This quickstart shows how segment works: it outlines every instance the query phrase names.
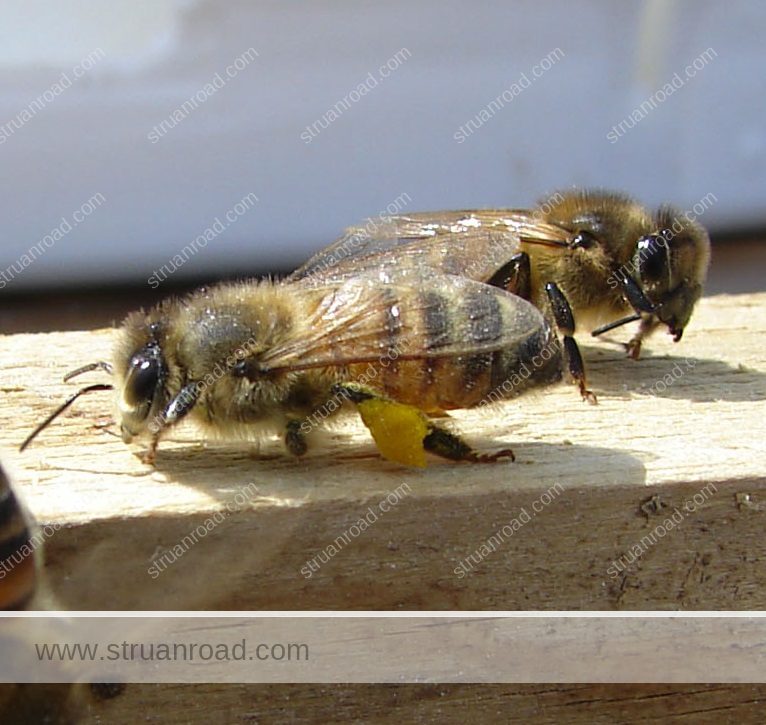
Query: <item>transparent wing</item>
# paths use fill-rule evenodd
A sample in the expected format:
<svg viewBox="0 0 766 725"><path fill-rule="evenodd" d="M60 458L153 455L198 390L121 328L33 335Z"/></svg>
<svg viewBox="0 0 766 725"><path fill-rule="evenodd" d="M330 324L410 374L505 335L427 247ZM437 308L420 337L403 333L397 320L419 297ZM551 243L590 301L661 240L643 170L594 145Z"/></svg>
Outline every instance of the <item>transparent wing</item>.
<svg viewBox="0 0 766 725"><path fill-rule="evenodd" d="M313 312L306 318L304 330L259 359L259 363L269 370L299 369L373 361L393 348L397 350L399 359L452 356L493 351L513 345L540 331L546 324L540 312L528 302L503 290L460 277L435 273L428 270L397 269L368 271L361 275L349 275L326 284L307 287L297 286L296 291L309 296Z"/></svg>
<svg viewBox="0 0 766 725"><path fill-rule="evenodd" d="M478 281L486 281L513 256L521 250L524 243L564 247L572 231L557 224L537 221L529 211L519 210L488 209L416 213L389 217L383 220L372 218L357 226L349 227L341 238L317 254L291 275L290 279L320 281L344 276L352 271L357 273L393 263L433 269L446 274L463 274Z"/></svg>

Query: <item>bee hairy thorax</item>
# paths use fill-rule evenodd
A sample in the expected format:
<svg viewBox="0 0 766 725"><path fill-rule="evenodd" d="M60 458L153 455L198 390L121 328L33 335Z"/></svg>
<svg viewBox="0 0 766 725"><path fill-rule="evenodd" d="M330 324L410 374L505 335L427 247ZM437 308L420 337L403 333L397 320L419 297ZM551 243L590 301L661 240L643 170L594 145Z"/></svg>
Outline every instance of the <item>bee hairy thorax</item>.
<svg viewBox="0 0 766 725"><path fill-rule="evenodd" d="M196 382L206 384L192 415L200 422L218 427L286 420L308 416L332 396L332 387L340 378L342 370L315 369L300 371L271 371L259 362L260 354L305 333L303 322L311 308L314 295L298 289L287 289L267 282L254 287L224 286L214 288L206 295L192 298L180 307L172 326L175 338L167 348L177 351L170 367L175 369L175 384L170 392L177 393L183 385ZM248 431L243 429L241 433L248 438ZM238 432L229 428L228 433Z"/></svg>

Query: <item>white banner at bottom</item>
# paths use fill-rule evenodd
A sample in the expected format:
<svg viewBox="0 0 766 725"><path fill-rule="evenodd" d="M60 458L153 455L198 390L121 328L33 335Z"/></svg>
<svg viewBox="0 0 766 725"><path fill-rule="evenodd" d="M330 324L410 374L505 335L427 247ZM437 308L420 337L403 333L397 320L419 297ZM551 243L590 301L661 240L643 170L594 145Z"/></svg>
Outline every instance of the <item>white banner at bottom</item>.
<svg viewBox="0 0 766 725"><path fill-rule="evenodd" d="M84 616L8 617L0 618L0 682L243 683L624 683L683 683L766 682L766 619L757 617L522 617L452 615L447 617L324 616L238 617L88 617Z"/></svg>

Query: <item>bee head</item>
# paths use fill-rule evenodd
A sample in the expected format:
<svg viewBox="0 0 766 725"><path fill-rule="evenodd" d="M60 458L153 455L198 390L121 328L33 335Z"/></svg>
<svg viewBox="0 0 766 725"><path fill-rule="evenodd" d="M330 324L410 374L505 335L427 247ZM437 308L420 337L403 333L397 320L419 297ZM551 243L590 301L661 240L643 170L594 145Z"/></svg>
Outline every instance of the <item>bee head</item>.
<svg viewBox="0 0 766 725"><path fill-rule="evenodd" d="M655 231L640 238L636 245L633 261L636 280L645 296L654 306L653 314L660 323L665 324L676 342L680 340L695 305L701 296L710 258L710 242L706 231L697 222L688 220L684 214L669 206L662 206L655 215Z"/></svg>
<svg viewBox="0 0 766 725"><path fill-rule="evenodd" d="M145 315L142 311L130 315L125 321L115 350L113 370L116 399L122 438L126 443L147 430L153 418L160 413L167 401L166 384L168 376L168 368L162 348L162 327L156 314Z"/></svg>

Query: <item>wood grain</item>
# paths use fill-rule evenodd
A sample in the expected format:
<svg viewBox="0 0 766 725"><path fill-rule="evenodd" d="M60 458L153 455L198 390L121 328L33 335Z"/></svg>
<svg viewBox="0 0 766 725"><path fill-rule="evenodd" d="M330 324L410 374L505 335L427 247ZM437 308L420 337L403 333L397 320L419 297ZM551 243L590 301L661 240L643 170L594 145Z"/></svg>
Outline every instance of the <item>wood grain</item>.
<svg viewBox="0 0 766 725"><path fill-rule="evenodd" d="M438 684L410 685L132 685L116 699L92 706L90 722L111 725L136 722L166 725L215 725L289 723L296 725L348 723L369 723L398 725L402 723L457 723L468 725L489 723L520 724L566 723L573 725L611 724L642 725L648 722L660 722L666 725L717 725L721 723L756 724L763 722L763 701L766 696L766 685L666 685L646 684L624 685L470 685Z"/></svg>
<svg viewBox="0 0 766 725"><path fill-rule="evenodd" d="M764 536L766 450L764 445L766 293L704 298L680 344L658 334L638 364L625 359L617 346L583 340L591 386L599 397L599 406L584 406L572 386L562 384L486 411L456 413L455 426L482 451L513 446L518 460L483 466L434 462L425 472L381 461L364 428L355 421L328 432L325 444L302 459L292 459L277 441L265 441L259 453L241 445L201 445L189 430L161 448L154 469L140 461L141 446L127 447L116 437L108 393L84 397L21 456L14 450L30 429L79 384L60 382L65 371L110 355L111 330L5 336L0 351L0 440L29 507L41 521L63 524L48 540L48 570L66 606L82 609L583 609L766 609ZM147 572L154 562L218 510L228 515L155 580ZM453 570L523 510L532 518L460 579ZM379 518L307 578L300 571L371 508ZM684 519L613 576L607 570L677 509ZM252 483L258 488L234 514L224 507ZM385 514L377 506L391 494L397 502ZM673 382L662 390L659 384L667 374ZM102 380L95 372L80 383Z"/></svg>

